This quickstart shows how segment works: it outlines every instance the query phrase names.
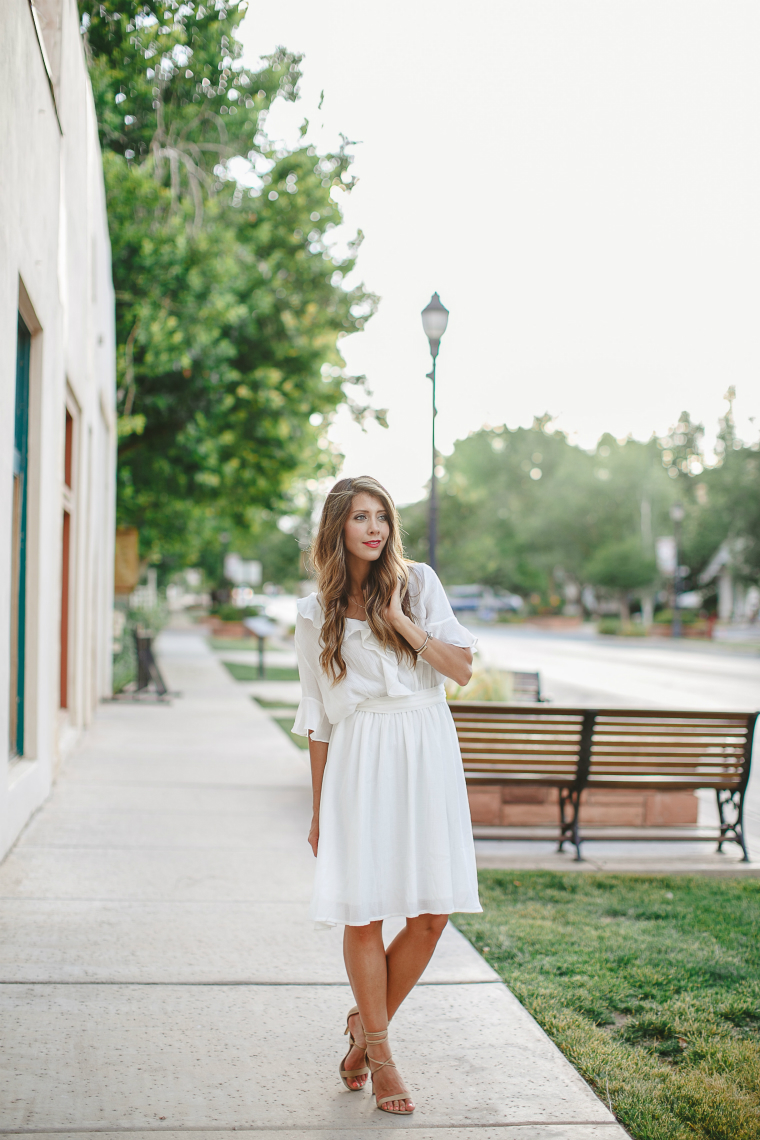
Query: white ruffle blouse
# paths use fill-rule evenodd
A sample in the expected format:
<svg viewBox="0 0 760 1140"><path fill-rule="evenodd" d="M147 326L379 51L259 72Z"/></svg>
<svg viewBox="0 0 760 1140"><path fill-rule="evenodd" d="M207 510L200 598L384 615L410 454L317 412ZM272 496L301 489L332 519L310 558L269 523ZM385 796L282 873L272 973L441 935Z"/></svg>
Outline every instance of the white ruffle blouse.
<svg viewBox="0 0 760 1140"><path fill-rule="evenodd" d="M298 602L295 641L302 691L302 697L292 731L296 735L307 736L311 730L313 741L329 742L333 726L352 714L362 701L383 696L402 697L441 685L446 679L423 658L418 658L415 666L404 659L398 660L392 648L381 646L365 621L347 619L342 651L347 670L346 676L336 685L322 670L319 660L321 649L320 637L324 614L318 595L314 593ZM422 562L410 565L410 603L416 623L433 637L453 645L474 648L478 640L457 621L442 585L433 569Z"/></svg>

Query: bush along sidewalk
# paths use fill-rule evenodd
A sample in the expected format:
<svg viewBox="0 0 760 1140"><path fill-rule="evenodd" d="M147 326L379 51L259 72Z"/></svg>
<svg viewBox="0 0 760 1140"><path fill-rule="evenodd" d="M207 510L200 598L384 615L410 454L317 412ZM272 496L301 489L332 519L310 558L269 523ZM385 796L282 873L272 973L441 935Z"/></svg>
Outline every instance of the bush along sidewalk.
<svg viewBox="0 0 760 1140"><path fill-rule="evenodd" d="M479 875L483 915L453 915L454 920L636 1140L757 1140L760 1136L760 879L566 874L547 872L482 871Z"/></svg>

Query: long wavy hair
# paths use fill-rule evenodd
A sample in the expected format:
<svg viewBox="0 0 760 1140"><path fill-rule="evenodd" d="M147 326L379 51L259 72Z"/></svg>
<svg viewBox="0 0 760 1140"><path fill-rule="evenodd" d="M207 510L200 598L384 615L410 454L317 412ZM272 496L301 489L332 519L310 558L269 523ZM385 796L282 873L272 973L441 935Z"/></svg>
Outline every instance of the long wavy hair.
<svg viewBox="0 0 760 1140"><path fill-rule="evenodd" d="M337 684L346 674L346 666L342 654L350 587L344 536L345 524L351 512L355 496L364 492L380 500L387 515L390 535L378 559L370 563L364 591L367 625L383 647L391 647L399 660L406 657L412 665L416 662L416 654L409 644L384 617L397 583L401 579L401 602L403 611L411 620L415 620L411 611L409 562L404 555L398 516L393 500L385 488L371 476L340 479L329 492L324 505L317 534L310 551L311 562L317 573L319 595L325 615L321 633L322 650L320 656L321 667Z"/></svg>

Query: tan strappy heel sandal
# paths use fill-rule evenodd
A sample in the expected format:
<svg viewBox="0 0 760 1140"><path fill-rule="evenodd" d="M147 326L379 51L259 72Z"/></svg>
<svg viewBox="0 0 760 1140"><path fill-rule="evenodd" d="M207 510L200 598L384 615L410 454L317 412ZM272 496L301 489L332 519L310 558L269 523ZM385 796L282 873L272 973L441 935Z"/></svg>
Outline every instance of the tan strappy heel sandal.
<svg viewBox="0 0 760 1140"><path fill-rule="evenodd" d="M388 1036L388 1030L373 1032L365 1030L365 1037L367 1048L365 1052L365 1057L370 1067L370 1074L377 1108L390 1114L405 1115L410 1115L414 1112L414 1108L393 1109L383 1107L386 1103L394 1101L406 1101L411 1099L410 1095L397 1093L378 1098L374 1091L374 1074L383 1067L390 1066L397 1069L391 1055L386 1061L376 1062L370 1056L367 1051L370 1045L379 1044L387 1040ZM374 1062L375 1068L371 1068Z"/></svg>
<svg viewBox="0 0 760 1140"><path fill-rule="evenodd" d="M349 1054L353 1048L362 1049L357 1044L350 1030L349 1023L351 1016L360 1012L356 1005L348 1012L346 1020L346 1028L343 1035L349 1035L350 1041L350 1047L340 1064L339 1068L339 1072L342 1082L349 1091L362 1091L366 1086L366 1082L355 1087L350 1084L347 1078L354 1077L358 1077L370 1073L369 1067L365 1066L356 1070L347 1070L343 1067ZM366 1044L364 1050L366 1061Z"/></svg>

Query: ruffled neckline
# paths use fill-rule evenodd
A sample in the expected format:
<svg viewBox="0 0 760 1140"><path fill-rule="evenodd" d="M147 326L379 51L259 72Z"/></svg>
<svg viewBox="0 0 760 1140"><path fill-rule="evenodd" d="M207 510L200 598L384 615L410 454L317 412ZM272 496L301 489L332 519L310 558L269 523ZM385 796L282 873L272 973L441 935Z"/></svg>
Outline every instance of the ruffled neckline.
<svg viewBox="0 0 760 1140"><path fill-rule="evenodd" d="M391 697L408 695L409 689L399 681L399 671L400 663L391 647L381 647L367 622L356 619L346 619L346 629L345 640L355 636L360 636L363 648L379 657L384 678L386 694ZM298 613L313 624L316 629L320 632L324 619L324 611L318 595L316 592L297 602Z"/></svg>
<svg viewBox="0 0 760 1140"><path fill-rule="evenodd" d="M311 622L317 629L321 629L324 619L324 610L318 594L315 592L297 601L297 610L300 615ZM360 619L347 618L347 637L356 632L365 633L371 633L368 626L367 622Z"/></svg>

